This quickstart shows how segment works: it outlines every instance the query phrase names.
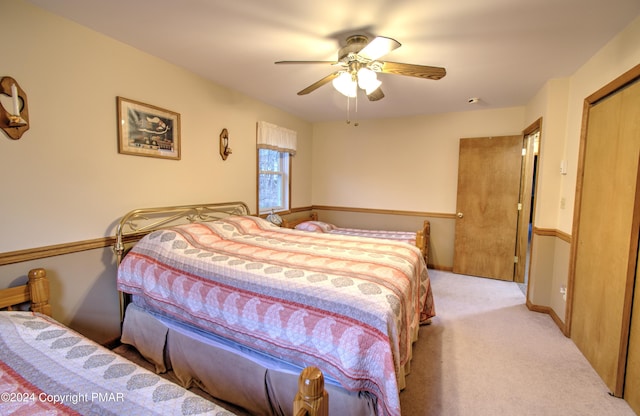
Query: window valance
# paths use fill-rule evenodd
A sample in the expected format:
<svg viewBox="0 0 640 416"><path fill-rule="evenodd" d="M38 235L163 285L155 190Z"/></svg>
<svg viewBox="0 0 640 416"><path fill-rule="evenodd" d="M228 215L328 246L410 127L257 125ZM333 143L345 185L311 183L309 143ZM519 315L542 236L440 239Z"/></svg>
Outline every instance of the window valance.
<svg viewBox="0 0 640 416"><path fill-rule="evenodd" d="M288 129L263 121L259 121L257 125L257 147L275 150L290 153L293 157L296 153L297 147L297 132L292 130Z"/></svg>

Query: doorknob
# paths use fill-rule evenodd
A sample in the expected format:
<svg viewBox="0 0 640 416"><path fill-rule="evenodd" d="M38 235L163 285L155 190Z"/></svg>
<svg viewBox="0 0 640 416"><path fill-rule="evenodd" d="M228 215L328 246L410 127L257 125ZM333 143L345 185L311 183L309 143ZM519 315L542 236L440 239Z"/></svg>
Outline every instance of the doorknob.
<svg viewBox="0 0 640 416"><path fill-rule="evenodd" d="M463 218L464 214L462 212L458 212L457 215L458 218Z"/></svg>

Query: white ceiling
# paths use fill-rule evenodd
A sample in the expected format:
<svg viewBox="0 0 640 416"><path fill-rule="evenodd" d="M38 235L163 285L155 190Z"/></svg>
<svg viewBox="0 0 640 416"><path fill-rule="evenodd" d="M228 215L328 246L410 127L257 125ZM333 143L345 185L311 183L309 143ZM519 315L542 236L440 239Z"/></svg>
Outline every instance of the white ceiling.
<svg viewBox="0 0 640 416"><path fill-rule="evenodd" d="M339 47L346 34L361 33L391 37L403 45L383 58L391 61L445 67L448 75L438 81L386 74L379 75L385 95L382 101L370 102L365 97L358 100L358 119L393 117L525 105L549 79L569 76L636 17L640 14L640 0L294 0L28 0L33 4L183 67L206 78L310 121L345 120L347 100L328 84L306 96L297 96L297 92L334 71L333 67L320 65L274 65L278 60L336 60ZM480 97L478 104L468 104L470 97Z"/></svg>

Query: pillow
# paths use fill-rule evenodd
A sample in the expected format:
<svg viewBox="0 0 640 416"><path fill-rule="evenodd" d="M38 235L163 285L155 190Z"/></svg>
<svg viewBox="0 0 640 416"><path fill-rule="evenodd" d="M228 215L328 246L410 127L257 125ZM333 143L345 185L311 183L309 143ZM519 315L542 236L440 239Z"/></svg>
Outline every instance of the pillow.
<svg viewBox="0 0 640 416"><path fill-rule="evenodd" d="M233 225L233 227L237 228L238 232L242 234L252 234L266 230L270 230L274 228L280 228L265 219L258 217L247 215L242 216L230 216L219 220L227 224Z"/></svg>
<svg viewBox="0 0 640 416"><path fill-rule="evenodd" d="M204 226L212 230L216 234L223 238L231 238L243 233L235 224L224 221L224 219L214 221L207 221L200 223Z"/></svg>
<svg viewBox="0 0 640 416"><path fill-rule="evenodd" d="M336 228L334 225L319 221L305 221L295 226L295 229L300 230L314 232L329 232Z"/></svg>

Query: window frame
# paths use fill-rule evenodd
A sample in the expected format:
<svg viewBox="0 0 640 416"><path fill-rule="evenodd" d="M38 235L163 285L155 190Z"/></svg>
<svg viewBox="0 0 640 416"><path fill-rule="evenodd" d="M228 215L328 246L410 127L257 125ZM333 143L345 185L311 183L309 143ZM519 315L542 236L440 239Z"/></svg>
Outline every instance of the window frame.
<svg viewBox="0 0 640 416"><path fill-rule="evenodd" d="M272 212L281 213L289 213L291 208L291 193L292 171L292 156L289 152L272 149L258 148L256 155L257 172L256 181L256 194L257 198L256 202L258 215L265 215ZM282 176L282 207L269 207L264 209L260 207L260 174L274 174ZM260 151L262 150L276 152L279 154L280 166L280 170L276 171L264 171L260 170Z"/></svg>

